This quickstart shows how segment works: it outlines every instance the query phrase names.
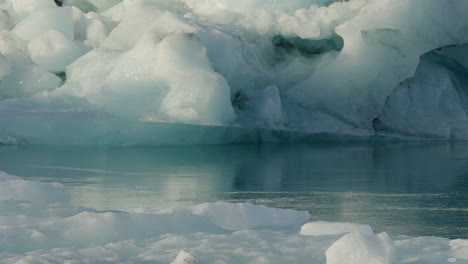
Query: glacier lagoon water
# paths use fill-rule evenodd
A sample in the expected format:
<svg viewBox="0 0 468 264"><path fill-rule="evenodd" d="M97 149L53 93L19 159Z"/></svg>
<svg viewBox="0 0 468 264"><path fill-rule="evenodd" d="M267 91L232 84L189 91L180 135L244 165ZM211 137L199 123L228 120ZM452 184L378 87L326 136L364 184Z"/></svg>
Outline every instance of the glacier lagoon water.
<svg viewBox="0 0 468 264"><path fill-rule="evenodd" d="M307 145L230 145L136 148L36 147L0 147L0 169L9 173L22 176L25 180L54 181L63 183L70 192L72 204L104 210L126 210L143 207L174 207L218 201L237 202L247 202L275 207L310 211L312 221L333 221L363 223L370 224L377 232L386 231L392 235L433 236L452 238L468 238L468 142L362 143L334 143Z"/></svg>

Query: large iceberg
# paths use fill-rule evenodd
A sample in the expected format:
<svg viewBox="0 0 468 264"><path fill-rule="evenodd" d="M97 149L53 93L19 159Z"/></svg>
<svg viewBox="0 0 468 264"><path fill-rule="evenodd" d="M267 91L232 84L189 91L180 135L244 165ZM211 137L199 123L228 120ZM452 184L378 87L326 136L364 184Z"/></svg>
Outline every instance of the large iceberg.
<svg viewBox="0 0 468 264"><path fill-rule="evenodd" d="M62 184L30 181L0 171L0 263L168 263L253 263L288 263L367 264L414 263L435 264L455 262L468 264L468 240L431 237L390 236L385 233L375 234L369 226L361 224L326 222L307 222L310 216L309 212L273 208L249 204L233 204L224 202L210 203L181 208L142 208L129 211L102 211L70 205L70 194Z"/></svg>
<svg viewBox="0 0 468 264"><path fill-rule="evenodd" d="M210 143L307 140L326 135L350 137L468 139L468 69L468 31L468 1L412 0L353 0L347 1L301 0L284 1L270 0L64 0L62 7L56 7L52 0L2 0L0 8L0 144L112 144L116 145ZM196 130L194 139L186 138Z"/></svg>

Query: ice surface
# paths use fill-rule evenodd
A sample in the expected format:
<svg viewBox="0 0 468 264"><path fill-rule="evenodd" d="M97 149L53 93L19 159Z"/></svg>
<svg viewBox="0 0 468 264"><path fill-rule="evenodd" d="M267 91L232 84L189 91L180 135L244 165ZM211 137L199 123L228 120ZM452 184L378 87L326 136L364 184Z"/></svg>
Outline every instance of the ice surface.
<svg viewBox="0 0 468 264"><path fill-rule="evenodd" d="M228 230L239 230L256 228L281 226L285 227L292 226L299 226L308 220L310 216L308 212L301 212L293 210L279 210L260 205L244 204L234 204L223 202L218 202L214 203L207 203L198 205L193 207L170 209L138 209L134 212L145 213L187 213L202 216L207 218L212 222L221 227Z"/></svg>
<svg viewBox="0 0 468 264"><path fill-rule="evenodd" d="M329 248L326 251L327 264L356 263L390 264L395 262L394 259L394 248L393 243L386 233L382 233L377 235L369 234L364 234L357 232L352 232L342 237L338 240Z"/></svg>
<svg viewBox="0 0 468 264"><path fill-rule="evenodd" d="M374 235L372 228L368 225L351 223L337 222L329 222L319 221L317 222L313 222L304 224L301 228L300 234L303 235L317 236L330 235L337 235L341 234L354 232L359 233L365 235Z"/></svg>
<svg viewBox="0 0 468 264"><path fill-rule="evenodd" d="M181 250L174 261L171 262L171 264L196 264L198 263L196 259L191 255L183 250Z"/></svg>
<svg viewBox="0 0 468 264"><path fill-rule="evenodd" d="M12 0L10 1L5 1L11 3L13 8L14 13L17 17L18 20L22 20L29 16L36 11L43 8L51 8L56 7L55 3L52 2L54 1L42 0Z"/></svg>
<svg viewBox="0 0 468 264"><path fill-rule="evenodd" d="M35 12L30 16L16 25L13 31L16 35L24 39L29 41L50 30L54 30L60 32L67 38L70 40L74 40L74 34L72 16L72 8L56 8L46 8L40 9Z"/></svg>
<svg viewBox="0 0 468 264"><path fill-rule="evenodd" d="M468 118L466 111L468 104L468 70L461 64L457 61L453 59L435 52L431 52L423 56L414 77L406 80L399 84L387 100L382 117L382 123L383 129L398 132L405 132L414 136L426 134L429 137L439 137L455 139L463 139L467 138Z"/></svg>
<svg viewBox="0 0 468 264"><path fill-rule="evenodd" d="M47 204L57 202L69 202L69 193L65 189L63 185L58 183L46 183L26 181L16 177L7 175L2 172L0 175L0 201L6 201L10 200L25 201L33 204L38 203Z"/></svg>
<svg viewBox="0 0 468 264"><path fill-rule="evenodd" d="M7 30L0 33L0 50L1 54L0 59L0 73L1 77L0 88L0 100L10 99L20 97L27 97L35 94L39 92L56 89L62 82L60 78L35 65L28 56L26 43Z"/></svg>
<svg viewBox="0 0 468 264"><path fill-rule="evenodd" d="M32 61L50 72L64 72L67 66L79 57L85 53L85 50L72 41L68 39L61 33L54 30L50 30L41 35L29 42L28 48Z"/></svg>
<svg viewBox="0 0 468 264"><path fill-rule="evenodd" d="M309 213L247 204L209 203L183 208L148 208L136 209L130 212L114 211L99 211L70 205L68 192L61 184L27 181L0 171L0 263L67 263L72 260L76 263L196 263L281 263L340 263L360 264L393 263L414 263L435 264L446 263L448 259L457 263L468 263L468 241L460 239L452 240L434 237L390 237L385 233L374 235L369 226L346 223L322 223L325 236L300 235L299 228L309 217ZM362 230L341 235L344 225L348 231ZM305 223L303 230L310 225Z"/></svg>
<svg viewBox="0 0 468 264"><path fill-rule="evenodd" d="M121 0L63 0L63 6L75 6L86 12L91 12L89 11L98 12L102 12L119 3L123 1Z"/></svg>
<svg viewBox="0 0 468 264"><path fill-rule="evenodd" d="M173 0L138 0L132 1L110 0L65 0L61 9L48 0L5 0L0 3L0 26L3 44L0 59L0 108L3 113L25 115L48 109L63 120L76 118L76 112L91 112L89 122L97 122L96 116L123 122L181 123L204 126L208 139L215 126L270 130L271 135L303 133L304 137L320 134L357 137L468 139L466 107L468 19L461 10L468 10L468 1L415 0L395 2L391 0L362 0L340 1L310 0L279 1L275 0ZM74 140L68 133L56 138L69 138L60 142L49 142L49 135L36 133L32 138L29 131L33 124L24 123L19 127L12 123L0 129L0 138L23 138L22 142L64 144L99 144L99 140ZM75 102L85 100L89 107L84 109L81 103L59 111L44 100L35 100L37 94L50 90L49 96ZM119 140L112 140L112 144L125 145L131 140L122 135ZM17 103L23 107L26 103L32 103L27 112L17 113ZM226 143L232 142L231 136L222 137L215 142ZM258 141L268 140L272 137L258 136ZM212 143L209 139L189 143ZM162 138L151 141L163 142Z"/></svg>

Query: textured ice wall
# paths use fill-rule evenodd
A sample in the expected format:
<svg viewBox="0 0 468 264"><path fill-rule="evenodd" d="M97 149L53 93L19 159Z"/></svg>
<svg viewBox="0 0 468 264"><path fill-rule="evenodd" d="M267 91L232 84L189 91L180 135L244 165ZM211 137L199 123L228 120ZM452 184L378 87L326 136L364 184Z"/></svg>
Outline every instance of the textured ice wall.
<svg viewBox="0 0 468 264"><path fill-rule="evenodd" d="M55 7L53 1L5 0L0 5L0 107L3 117L0 137L22 139L31 143L50 143L45 135L30 135L24 123L20 128L13 120L14 114L29 115L29 120L37 120L37 113L46 111L65 120L78 116L95 120L97 115L103 119L259 128L306 134L321 133L340 135L367 136L377 135L418 138L468 139L467 126L466 78L468 31L468 20L463 11L468 9L468 1L410 0L403 1L377 0L326 1L302 0L286 1L228 0L216 1L170 0L65 0L61 8ZM80 144L80 140L69 139L69 144ZM81 141L98 143L98 139ZM110 128L110 133L120 133ZM222 142L232 142L227 138Z"/></svg>

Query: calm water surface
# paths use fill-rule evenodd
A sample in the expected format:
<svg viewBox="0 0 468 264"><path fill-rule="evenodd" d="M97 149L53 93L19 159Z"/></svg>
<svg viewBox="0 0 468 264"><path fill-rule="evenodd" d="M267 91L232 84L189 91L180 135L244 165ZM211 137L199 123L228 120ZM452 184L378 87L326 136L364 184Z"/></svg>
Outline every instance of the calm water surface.
<svg viewBox="0 0 468 264"><path fill-rule="evenodd" d="M123 210L139 207L175 207L216 201L247 202L276 207L310 211L313 220L340 221L368 223L377 231L388 231L391 235L436 236L455 238L468 238L468 143L450 143L368 143L301 145L242 145L136 148L69 148L47 147L0 147L0 170L17 175L29 180L57 181L66 185L71 193L73 204L100 209L112 209Z"/></svg>

